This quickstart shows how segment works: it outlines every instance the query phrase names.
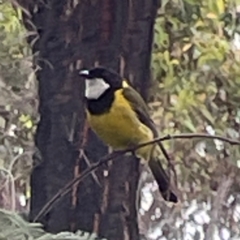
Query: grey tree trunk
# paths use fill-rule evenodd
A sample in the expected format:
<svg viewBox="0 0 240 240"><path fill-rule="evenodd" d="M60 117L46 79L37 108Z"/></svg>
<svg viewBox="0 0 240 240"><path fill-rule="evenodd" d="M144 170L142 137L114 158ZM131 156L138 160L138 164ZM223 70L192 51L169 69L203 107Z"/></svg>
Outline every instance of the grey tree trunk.
<svg viewBox="0 0 240 240"><path fill-rule="evenodd" d="M42 156L42 162L33 169L31 180L31 219L33 219L50 198L69 181L87 168L88 162L81 154L84 149L90 163L95 162L108 151L107 147L86 127L83 102L83 85L78 76L78 70L83 67L91 67L95 65L100 65L115 69L130 80L146 98L149 81L151 48L152 46L154 21L159 4L158 0L85 0L81 1L61 0L47 0L43 1L19 0L19 2L28 12L24 11L24 24L29 31L35 31L39 36L30 36L28 40L32 47L33 53L37 55L35 62L38 67L37 76L39 83L39 97L40 101L39 110L40 118L36 134L36 144ZM121 158L113 163L98 169L95 177L90 176L72 189L71 193L61 199L41 221L48 231L55 232L79 229L97 233L111 240L126 239L134 240L139 238L136 205L136 192L139 174L139 163L134 159ZM108 176L104 177L103 171L108 171Z"/></svg>

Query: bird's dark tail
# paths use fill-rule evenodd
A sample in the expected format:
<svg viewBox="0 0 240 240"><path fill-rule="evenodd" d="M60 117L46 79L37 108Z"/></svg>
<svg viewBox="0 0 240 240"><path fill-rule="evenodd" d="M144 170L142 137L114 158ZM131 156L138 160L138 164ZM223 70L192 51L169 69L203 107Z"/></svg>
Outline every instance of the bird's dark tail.
<svg viewBox="0 0 240 240"><path fill-rule="evenodd" d="M153 159L153 158L149 160L148 164L155 179L157 183L161 194L163 198L167 201L168 201L176 203L178 202L178 199L176 195L171 191L170 186L170 181L168 176L167 175L160 162L158 159Z"/></svg>

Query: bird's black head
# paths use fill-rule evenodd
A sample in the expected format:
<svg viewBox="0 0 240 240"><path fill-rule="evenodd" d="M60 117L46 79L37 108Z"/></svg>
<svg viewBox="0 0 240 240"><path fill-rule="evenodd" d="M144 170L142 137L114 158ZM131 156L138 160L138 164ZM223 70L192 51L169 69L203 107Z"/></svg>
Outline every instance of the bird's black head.
<svg viewBox="0 0 240 240"><path fill-rule="evenodd" d="M81 70L79 74L83 77L85 78L85 84L86 82L85 89L85 97L88 99L97 99L105 92L109 89L111 89L114 91L121 88L122 86L122 79L120 75L112 70L107 69L102 67L98 67L88 70Z"/></svg>

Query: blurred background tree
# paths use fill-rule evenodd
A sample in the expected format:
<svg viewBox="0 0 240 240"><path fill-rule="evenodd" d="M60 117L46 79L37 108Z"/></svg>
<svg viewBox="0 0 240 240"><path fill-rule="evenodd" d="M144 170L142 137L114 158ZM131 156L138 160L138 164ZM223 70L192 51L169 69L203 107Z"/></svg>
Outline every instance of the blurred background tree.
<svg viewBox="0 0 240 240"><path fill-rule="evenodd" d="M32 155L34 151L33 133L35 132L35 126L38 118L37 113L37 107L38 103L37 96L37 84L35 80L34 73L31 68L32 64L32 57L30 49L26 42L27 33L22 24L22 15L21 10L13 7L9 1L0 1L0 170L0 198L1 206L7 209L15 209L22 210L27 203L29 195L29 176L32 166Z"/></svg>
<svg viewBox="0 0 240 240"><path fill-rule="evenodd" d="M240 82L240 50L239 23L240 17L238 0L215 1L205 0L201 1L193 0L171 0L162 2L162 6L159 10L155 25L154 45L152 55L152 84L148 96L152 116L160 132L164 134L204 132L212 135L216 134L239 139L240 110L239 106L240 96L239 88ZM240 197L239 148L216 140L202 139L172 140L165 144L172 158L172 162L177 173L177 185L182 203L180 207L169 206L160 199L156 185L144 167L140 179L141 199L139 210L140 231L142 239L239 239L240 235ZM33 142L33 136L37 120L37 98L36 91L37 87L31 67L32 55L24 39L29 33L24 30L21 20L21 11L5 1L1 1L0 8L0 36L1 40L0 55L0 155L1 177L0 199L1 207L19 211L27 207L22 199L28 198L29 175L32 163L31 156L34 151Z"/></svg>

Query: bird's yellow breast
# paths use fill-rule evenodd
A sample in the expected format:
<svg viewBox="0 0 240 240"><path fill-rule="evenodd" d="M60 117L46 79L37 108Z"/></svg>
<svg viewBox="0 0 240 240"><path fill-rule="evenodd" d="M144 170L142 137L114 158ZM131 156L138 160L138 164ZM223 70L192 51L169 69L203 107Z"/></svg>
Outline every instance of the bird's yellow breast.
<svg viewBox="0 0 240 240"><path fill-rule="evenodd" d="M115 149L124 149L131 146L144 142L150 141L153 137L152 131L148 127L141 123L136 114L133 110L130 104L124 97L122 94L122 89L115 92L115 98L113 103L109 111L99 115L91 115L88 111L87 118L89 123L91 127L96 133L106 144L111 146Z"/></svg>

